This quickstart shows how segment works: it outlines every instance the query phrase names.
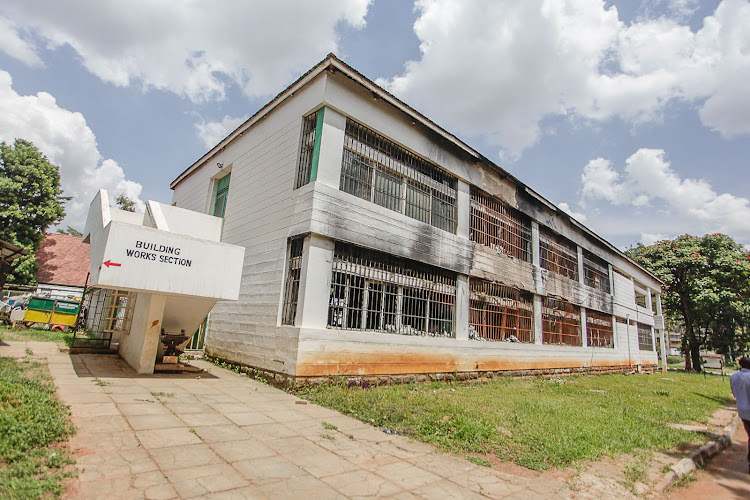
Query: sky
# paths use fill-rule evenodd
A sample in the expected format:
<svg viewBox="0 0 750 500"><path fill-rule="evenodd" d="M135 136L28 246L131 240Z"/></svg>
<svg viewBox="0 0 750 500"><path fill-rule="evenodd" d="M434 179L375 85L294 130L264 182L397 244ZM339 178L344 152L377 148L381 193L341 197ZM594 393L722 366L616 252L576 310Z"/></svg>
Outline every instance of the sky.
<svg viewBox="0 0 750 500"><path fill-rule="evenodd" d="M436 0L220 1L132 0L125 2L6 0L0 6L0 140L10 143L16 138L31 140L60 169L64 194L71 196L62 225L83 229L89 203L99 188L136 199L140 210L147 199L171 203L170 181L330 51L418 110L620 248L685 234L727 233L745 246L750 244L750 0L523 0Z"/></svg>

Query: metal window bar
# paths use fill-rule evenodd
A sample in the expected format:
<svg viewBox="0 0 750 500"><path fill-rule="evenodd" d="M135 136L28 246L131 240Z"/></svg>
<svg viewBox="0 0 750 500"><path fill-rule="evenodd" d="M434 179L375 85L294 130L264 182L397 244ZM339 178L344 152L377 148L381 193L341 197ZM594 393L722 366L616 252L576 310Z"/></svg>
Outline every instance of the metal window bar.
<svg viewBox="0 0 750 500"><path fill-rule="evenodd" d="M298 300L304 237L298 237L289 240L288 247L288 255L287 277L285 282L284 299L282 314L282 325L294 325L296 316Z"/></svg>
<svg viewBox="0 0 750 500"><path fill-rule="evenodd" d="M440 337L454 337L456 275L424 264L343 243L336 242L332 270L332 283L329 302L328 327L353 330Z"/></svg>
<svg viewBox="0 0 750 500"><path fill-rule="evenodd" d="M614 348L614 340L612 315L603 313L597 311L586 309L587 340L587 347L599 347Z"/></svg>
<svg viewBox="0 0 750 500"><path fill-rule="evenodd" d="M530 263L532 259L531 248L531 223L529 218L525 217L498 199L472 186L471 193L471 210L470 239L479 244L500 250L508 255Z"/></svg>
<svg viewBox="0 0 750 500"><path fill-rule="evenodd" d="M652 326L644 324L639 322L637 324L638 336L638 340L639 350L649 351L653 351L653 347Z"/></svg>
<svg viewBox="0 0 750 500"><path fill-rule="evenodd" d="M300 187L309 183L312 171L313 151L314 149L318 110L302 118L302 133L298 169L295 184L295 189Z"/></svg>
<svg viewBox="0 0 750 500"><path fill-rule="evenodd" d="M447 231L456 233L456 216L457 179L433 164L410 152L396 143L352 120L347 119L340 185L341 190Z"/></svg>
<svg viewBox="0 0 750 500"><path fill-rule="evenodd" d="M471 278L470 283L470 326L479 338L492 341L505 341L527 343L534 343L533 318L533 295L499 283Z"/></svg>
<svg viewBox="0 0 750 500"><path fill-rule="evenodd" d="M586 250L583 250L583 260L584 282L585 284L608 294L610 293L611 289L609 270L607 262Z"/></svg>
<svg viewBox="0 0 750 500"><path fill-rule="evenodd" d="M569 278L578 282L578 258L576 245L569 241L563 237L540 227L540 263L542 268Z"/></svg>
<svg viewBox="0 0 750 500"><path fill-rule="evenodd" d="M543 302L543 344L551 344L577 346L582 346L582 336L581 329L580 312L579 308L568 302L562 299L550 297L544 297Z"/></svg>

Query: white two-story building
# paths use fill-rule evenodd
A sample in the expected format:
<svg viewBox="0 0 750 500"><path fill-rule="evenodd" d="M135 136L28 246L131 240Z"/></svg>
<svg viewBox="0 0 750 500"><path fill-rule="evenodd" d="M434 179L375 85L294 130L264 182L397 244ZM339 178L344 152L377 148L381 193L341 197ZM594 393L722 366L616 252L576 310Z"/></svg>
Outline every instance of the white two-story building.
<svg viewBox="0 0 750 500"><path fill-rule="evenodd" d="M654 321L659 301L660 281L627 256L482 155L330 54L182 173L171 184L175 206L224 217L222 241L246 247L239 301L218 304L211 313L206 352L216 357L290 378L456 374L462 378L501 371L607 370L656 364Z"/></svg>

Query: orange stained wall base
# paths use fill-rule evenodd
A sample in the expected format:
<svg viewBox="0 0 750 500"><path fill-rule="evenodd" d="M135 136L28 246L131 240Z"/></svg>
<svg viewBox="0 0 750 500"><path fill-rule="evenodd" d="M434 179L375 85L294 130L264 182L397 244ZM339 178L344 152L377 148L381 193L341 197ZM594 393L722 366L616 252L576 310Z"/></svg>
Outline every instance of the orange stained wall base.
<svg viewBox="0 0 750 500"><path fill-rule="evenodd" d="M343 375L391 375L489 371L574 369L593 367L621 367L629 364L627 359L610 359L588 360L559 358L539 360L519 360L470 358L462 356L446 354L373 353L322 352L324 353L300 353L296 366L296 377L313 377ZM652 366L652 362L642 362L641 366ZM637 363L630 363L634 368Z"/></svg>

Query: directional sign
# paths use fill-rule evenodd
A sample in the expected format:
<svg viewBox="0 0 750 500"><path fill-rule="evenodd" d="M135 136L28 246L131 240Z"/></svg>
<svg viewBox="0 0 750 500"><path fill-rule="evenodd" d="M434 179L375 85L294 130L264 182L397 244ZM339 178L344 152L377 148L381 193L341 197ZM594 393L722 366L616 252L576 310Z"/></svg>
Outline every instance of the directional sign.
<svg viewBox="0 0 750 500"><path fill-rule="evenodd" d="M105 265L109 268L110 266L119 267L122 265L119 263L115 263L110 261L112 260L108 260L102 263Z"/></svg>

